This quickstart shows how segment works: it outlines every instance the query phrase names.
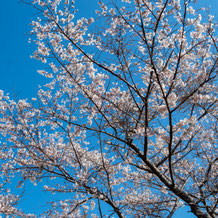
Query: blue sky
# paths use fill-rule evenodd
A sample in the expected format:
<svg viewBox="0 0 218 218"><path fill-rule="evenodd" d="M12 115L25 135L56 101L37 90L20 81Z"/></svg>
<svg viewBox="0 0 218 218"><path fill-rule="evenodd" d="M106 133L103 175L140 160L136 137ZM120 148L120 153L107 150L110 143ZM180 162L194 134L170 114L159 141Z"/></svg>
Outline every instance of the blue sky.
<svg viewBox="0 0 218 218"><path fill-rule="evenodd" d="M30 56L34 50L34 45L27 42L31 35L29 33L31 29L30 25L31 21L37 16L36 11L31 7L22 3L18 0L4 1L0 0L0 25L1 31L0 38L0 89L5 91L5 93L9 93L16 96L18 98L28 98L34 96L36 93L38 88L38 84L43 84L44 78L35 71L42 68L45 67L34 59L31 59ZM84 15L89 16L94 12L97 5L97 0L79 0L77 4L78 8L80 8L79 17Z"/></svg>
<svg viewBox="0 0 218 218"><path fill-rule="evenodd" d="M4 90L5 92L15 96L18 98L30 98L37 94L38 84L42 84L45 82L44 78L35 71L44 67L44 66L34 59L29 59L34 50L34 45L28 43L29 33L31 29L29 25L36 15L36 11L32 8L19 2L19 0L0 0L0 26L1 30L0 39L0 90ZM97 0L79 0L77 4L80 11L80 16L84 15L87 17L93 13L97 5ZM31 209L32 211L40 209L37 203L42 197L42 193L38 193L36 189L28 192L31 196L32 200L23 202L23 206L25 210ZM216 15L216 19L217 21L218 4L218 0L200 0L199 3L202 6L211 6L211 10L212 14ZM183 217L190 218L195 217L183 209L172 218L181 218ZM25 199L29 199L28 195ZM31 184L29 187L32 188Z"/></svg>

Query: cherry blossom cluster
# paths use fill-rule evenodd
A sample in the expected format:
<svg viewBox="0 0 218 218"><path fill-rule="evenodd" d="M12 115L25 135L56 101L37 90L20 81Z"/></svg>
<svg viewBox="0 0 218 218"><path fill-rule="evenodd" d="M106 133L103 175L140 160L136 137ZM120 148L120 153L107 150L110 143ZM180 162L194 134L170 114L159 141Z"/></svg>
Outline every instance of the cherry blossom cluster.
<svg viewBox="0 0 218 218"><path fill-rule="evenodd" d="M217 59L217 47L216 26L212 16L206 17L206 10L196 10L197 4L189 0L141 0L99 1L99 8L91 18L77 18L76 2L67 0L34 0L31 4L38 10L39 16L32 23L31 41L36 45L36 50L32 56L46 65L45 69L39 69L38 73L47 78L48 83L39 89L37 96L31 99L11 100L7 94L0 92L0 108L1 152L1 177L8 180L19 175L19 188L27 180L35 184L44 183L44 191L65 196L50 203L49 209L41 216L48 217L100 217L114 215L121 217L171 217L175 211L185 204L189 206L192 213L199 217L216 217L217 213L216 191L217 163L216 151L217 89L216 83ZM15 207L10 204L18 198L10 194L3 198L0 210L7 214L14 213Z"/></svg>

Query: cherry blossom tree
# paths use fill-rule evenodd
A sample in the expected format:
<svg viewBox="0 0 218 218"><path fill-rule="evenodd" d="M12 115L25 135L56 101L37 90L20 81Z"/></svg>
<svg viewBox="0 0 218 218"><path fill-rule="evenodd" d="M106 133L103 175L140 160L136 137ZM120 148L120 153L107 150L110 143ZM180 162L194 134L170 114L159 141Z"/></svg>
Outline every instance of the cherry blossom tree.
<svg viewBox="0 0 218 218"><path fill-rule="evenodd" d="M60 200L52 201L42 217L138 217L172 217L175 211L185 205L189 206L191 212L198 217L217 217L217 167L216 144L217 122L216 98L217 46L216 25L212 16L208 15L206 10L197 8L196 2L191 0L116 0L100 1L95 18L79 18L73 1L65 0L35 0L26 2L36 8L38 17L32 24L31 40L37 47L33 57L45 63L46 67L38 72L47 78L48 83L39 89L37 97L29 100L14 100L0 91L0 117L1 147L0 152L1 164L0 168L4 194L0 201L0 212L7 215L34 217L35 215L21 213L16 206L20 198L5 188L14 178L18 178L18 188L27 180L35 184L44 183L44 192L62 193Z"/></svg>

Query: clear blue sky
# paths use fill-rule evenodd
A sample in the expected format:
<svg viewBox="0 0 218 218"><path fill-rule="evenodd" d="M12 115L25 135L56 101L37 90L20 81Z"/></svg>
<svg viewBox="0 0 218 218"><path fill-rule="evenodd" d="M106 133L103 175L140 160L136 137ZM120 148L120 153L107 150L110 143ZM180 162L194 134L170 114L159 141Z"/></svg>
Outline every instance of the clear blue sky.
<svg viewBox="0 0 218 218"><path fill-rule="evenodd" d="M19 0L0 0L0 25L1 31L0 38L0 89L5 91L5 93L9 93L18 97L16 98L29 98L34 96L37 92L38 84L44 84L44 78L37 74L36 70L44 67L35 60L30 58L30 56L34 50L34 45L28 43L29 33L31 29L29 25L35 16L35 10L32 8L19 2ZM23 206L27 212L28 208L33 211L39 209L39 203L42 199L42 193L38 193L36 188L35 191L30 192L26 199L32 199L29 201L24 201ZM93 13L97 5L97 0L77 0L77 4L80 10L80 15L90 16ZM216 19L217 21L218 4L218 0L199 0L201 6L211 6L211 10L212 14L216 15ZM183 209L172 218L190 218L195 217L188 213Z"/></svg>
<svg viewBox="0 0 218 218"><path fill-rule="evenodd" d="M1 27L0 36L0 89L5 91L6 93L15 94L19 98L26 98L31 97L36 94L38 85L43 83L44 78L35 71L44 67L44 66L39 64L39 62L33 59L30 59L30 55L34 52L34 45L27 42L31 35L29 33L31 29L30 25L31 21L37 16L36 11L31 7L22 3L18 0L0 0L0 29ZM97 0L79 0L77 4L78 8L80 8L79 16L91 16L95 10L97 4Z"/></svg>

